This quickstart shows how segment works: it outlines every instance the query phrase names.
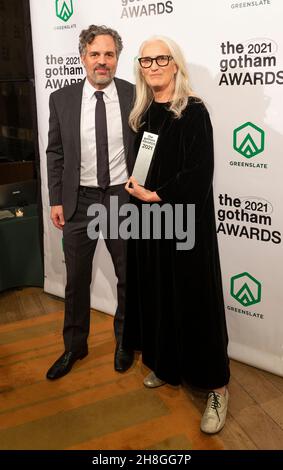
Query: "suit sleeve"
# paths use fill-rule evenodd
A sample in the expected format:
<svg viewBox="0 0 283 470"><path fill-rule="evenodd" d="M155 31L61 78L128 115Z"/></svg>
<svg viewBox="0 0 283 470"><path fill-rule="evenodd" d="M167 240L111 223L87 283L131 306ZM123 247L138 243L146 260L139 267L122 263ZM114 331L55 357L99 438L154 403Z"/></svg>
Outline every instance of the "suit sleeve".
<svg viewBox="0 0 283 470"><path fill-rule="evenodd" d="M62 180L64 165L64 158L61 134L59 121L54 101L53 95L51 93L49 101L49 106L50 112L49 123L48 144L46 152L47 156L47 163L48 183L50 204L51 206L58 205L62 205Z"/></svg>
<svg viewBox="0 0 283 470"><path fill-rule="evenodd" d="M214 163L213 140L213 133L209 115L203 104L192 105L195 109L191 111L193 117L187 118L186 121L183 134L182 153L182 166L178 172L167 182L156 190L157 193L163 202L176 203L191 203L196 205L201 212L212 186L213 171Z"/></svg>

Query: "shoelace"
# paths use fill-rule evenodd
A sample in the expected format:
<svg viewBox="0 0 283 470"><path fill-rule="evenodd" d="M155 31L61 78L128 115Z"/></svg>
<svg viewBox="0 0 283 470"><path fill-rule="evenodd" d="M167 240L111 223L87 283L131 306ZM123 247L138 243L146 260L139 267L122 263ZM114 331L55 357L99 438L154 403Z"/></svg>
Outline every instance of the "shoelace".
<svg viewBox="0 0 283 470"><path fill-rule="evenodd" d="M68 352L64 354L63 363L64 365L68 363L70 358L72 354L72 352Z"/></svg>
<svg viewBox="0 0 283 470"><path fill-rule="evenodd" d="M210 407L211 408L215 410L217 414L219 421L220 421L219 413L217 408L219 408L221 407L220 398L216 392L213 391L209 393L208 397L209 399L212 395L212 401Z"/></svg>

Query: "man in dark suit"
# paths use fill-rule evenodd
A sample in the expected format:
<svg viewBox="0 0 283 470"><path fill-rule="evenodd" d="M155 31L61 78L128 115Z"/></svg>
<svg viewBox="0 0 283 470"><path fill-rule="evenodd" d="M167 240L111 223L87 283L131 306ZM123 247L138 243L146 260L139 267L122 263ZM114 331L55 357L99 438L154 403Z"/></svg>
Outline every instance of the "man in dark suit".
<svg viewBox="0 0 283 470"><path fill-rule="evenodd" d="M81 59L86 71L85 81L58 90L50 95L50 112L47 157L48 181L52 221L56 228L63 230L67 281L65 292L65 315L63 332L65 351L47 372L47 379L54 380L67 374L78 359L82 359L88 354L87 339L89 334L90 314L90 287L92 275L92 263L98 238L90 239L86 231L90 220L87 214L88 207L95 203L102 204L107 210L107 221L111 223L110 212L110 201L113 196L118 196L118 207L129 201L124 186L134 166L133 135L128 125L128 118L133 101L134 86L128 82L114 77L118 62L119 55L123 47L121 38L116 31L104 26L91 25L80 33L79 48ZM125 301L126 241L120 238L114 239L105 237L105 242L112 259L117 279L117 290L118 304L114 319L114 329L116 340L114 363L115 370L122 372L128 369L133 361L133 352L124 350L121 346Z"/></svg>

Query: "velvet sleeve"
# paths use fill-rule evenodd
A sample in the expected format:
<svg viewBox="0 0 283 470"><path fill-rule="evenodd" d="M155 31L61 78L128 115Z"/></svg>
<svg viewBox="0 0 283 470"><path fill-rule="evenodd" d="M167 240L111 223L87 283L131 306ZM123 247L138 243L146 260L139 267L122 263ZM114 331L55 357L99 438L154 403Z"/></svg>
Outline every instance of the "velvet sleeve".
<svg viewBox="0 0 283 470"><path fill-rule="evenodd" d="M186 114L182 119L185 119L182 135L181 149L182 154L180 170L175 175L155 191L163 202L174 203L188 203L195 204L201 210L211 189L212 183L214 162L213 147L213 134L212 127L209 115L203 103L196 102L189 105Z"/></svg>

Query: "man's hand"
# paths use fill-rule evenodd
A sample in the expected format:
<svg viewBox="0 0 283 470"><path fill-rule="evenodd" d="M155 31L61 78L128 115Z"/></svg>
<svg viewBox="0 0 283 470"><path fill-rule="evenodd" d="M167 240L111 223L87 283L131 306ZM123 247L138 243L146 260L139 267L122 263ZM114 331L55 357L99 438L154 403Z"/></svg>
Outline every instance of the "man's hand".
<svg viewBox="0 0 283 470"><path fill-rule="evenodd" d="M51 219L55 227L61 230L62 230L65 223L63 212L63 207L62 205L58 205L56 206L52 206L51 209Z"/></svg>
<svg viewBox="0 0 283 470"><path fill-rule="evenodd" d="M145 202L157 202L161 201L161 198L159 197L155 191L154 192L146 189L138 184L137 180L132 176L131 176L128 181L125 187L126 191L133 196Z"/></svg>

